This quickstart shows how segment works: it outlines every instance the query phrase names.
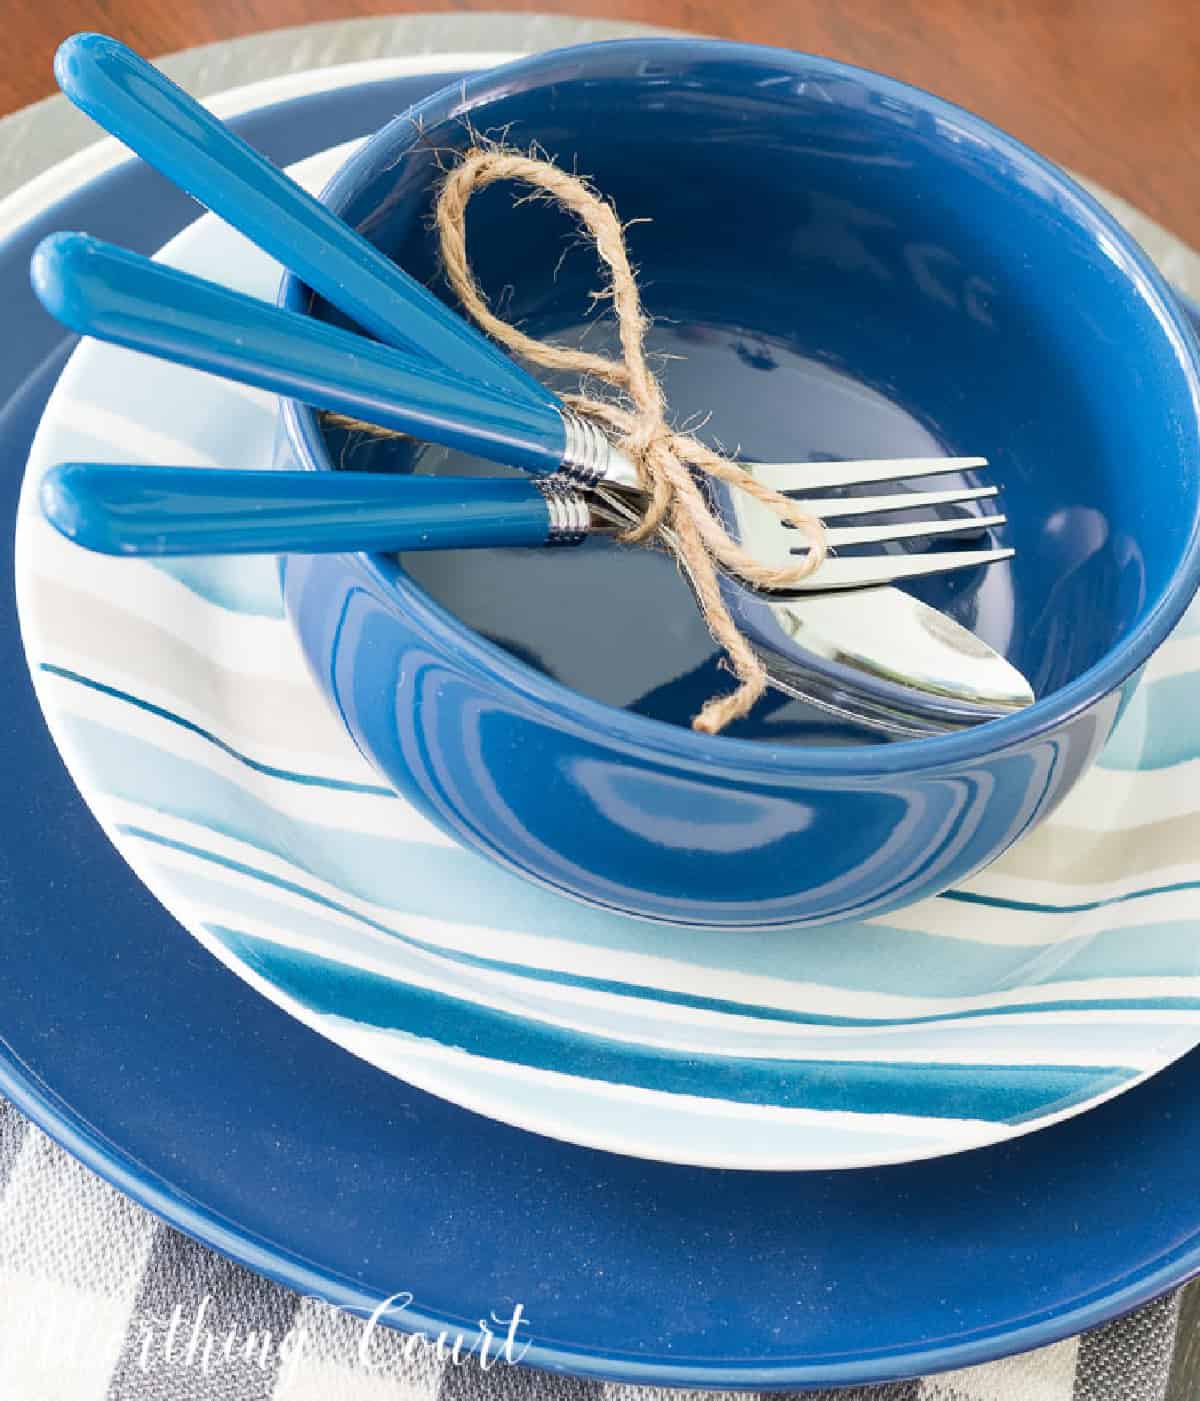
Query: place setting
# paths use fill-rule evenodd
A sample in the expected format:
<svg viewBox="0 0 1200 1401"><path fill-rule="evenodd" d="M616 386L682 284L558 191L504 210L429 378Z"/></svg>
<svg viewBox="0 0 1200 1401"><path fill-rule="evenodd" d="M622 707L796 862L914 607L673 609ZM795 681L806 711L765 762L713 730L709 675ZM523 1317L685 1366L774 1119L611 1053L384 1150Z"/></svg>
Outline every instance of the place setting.
<svg viewBox="0 0 1200 1401"><path fill-rule="evenodd" d="M60 48L55 76L68 99L138 156L7 231L0 284L25 288L7 357L9 441L28 445L12 547L22 669L8 681L13 817L26 837L5 871L14 940L0 1010L2 1092L107 1180L191 1235L291 1288L400 1329L480 1340L481 1321L521 1304L526 1364L615 1383L762 1390L866 1384L966 1367L1077 1334L1161 1294L1200 1268L1189 1160L1200 1132L1190 1075L1200 1037L1195 687L1200 684L1200 314L1072 178L977 117L896 80L804 54L689 37L591 43L454 74L438 69L263 104L241 135L117 40L84 33Z"/></svg>

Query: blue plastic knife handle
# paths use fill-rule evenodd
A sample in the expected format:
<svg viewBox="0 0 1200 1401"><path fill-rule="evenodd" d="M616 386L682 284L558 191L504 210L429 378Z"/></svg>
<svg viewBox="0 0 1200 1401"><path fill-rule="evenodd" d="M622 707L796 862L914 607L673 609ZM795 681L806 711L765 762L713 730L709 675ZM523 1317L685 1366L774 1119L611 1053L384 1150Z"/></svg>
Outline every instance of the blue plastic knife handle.
<svg viewBox="0 0 1200 1401"><path fill-rule="evenodd" d="M396 551L546 545L551 534L548 501L533 482L519 478L443 478L366 473L219 469L131 464L69 463L50 468L40 485L43 514L67 538L96 553L137 557L278 553L306 554L363 550Z"/></svg>
<svg viewBox="0 0 1200 1401"><path fill-rule="evenodd" d="M55 77L70 101L155 168L242 233L375 336L464 375L541 403L551 399L548 391L383 254L234 133L151 64L113 38L95 33L80 33L63 42L55 58Z"/></svg>
<svg viewBox="0 0 1200 1401"><path fill-rule="evenodd" d="M31 259L31 283L49 313L75 331L277 393L538 474L554 472L562 463L567 430L554 402L539 403L482 386L356 334L258 300L82 234L65 233L44 238Z"/></svg>

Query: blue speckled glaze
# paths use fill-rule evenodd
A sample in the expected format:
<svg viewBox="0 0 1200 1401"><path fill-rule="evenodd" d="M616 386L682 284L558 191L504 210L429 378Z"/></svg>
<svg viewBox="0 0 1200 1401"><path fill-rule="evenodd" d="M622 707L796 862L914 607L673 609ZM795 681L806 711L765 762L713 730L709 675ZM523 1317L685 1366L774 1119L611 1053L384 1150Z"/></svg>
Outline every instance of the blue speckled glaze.
<svg viewBox="0 0 1200 1401"><path fill-rule="evenodd" d="M985 453L1002 487L1017 559L966 590L945 582L926 592L1008 654L1032 679L1041 699L1025 713L953 736L847 749L708 738L582 697L469 628L386 557L351 555L289 563L286 600L313 669L358 744L391 783L452 834L528 876L587 901L658 920L730 927L799 925L879 913L959 883L1049 812L1100 749L1140 666L1181 614L1200 580L1200 381L1196 343L1149 264L1117 226L1063 174L974 117L892 80L803 55L698 40L602 44L540 56L453 87L383 129L326 190L329 204L422 279L436 272L427 224L436 153L468 143L467 124L531 141L592 175L626 219L650 216L628 232L652 313L698 335L729 330L782 343L904 409L950 453ZM516 237L507 192L494 189L472 210L471 242L484 289L516 288L508 314L539 330L572 324L595 268L568 261L551 287L545 274L561 253L562 221L549 210L522 211ZM739 441L747 458L805 457L819 434L826 456L854 456L854 416L841 397L799 422L789 399L771 400L768 377L761 422ZM332 465L311 414L286 404L288 451L306 468ZM722 380L699 385L720 434ZM284 302L306 307L305 289L286 280ZM681 417L706 406L671 396Z"/></svg>

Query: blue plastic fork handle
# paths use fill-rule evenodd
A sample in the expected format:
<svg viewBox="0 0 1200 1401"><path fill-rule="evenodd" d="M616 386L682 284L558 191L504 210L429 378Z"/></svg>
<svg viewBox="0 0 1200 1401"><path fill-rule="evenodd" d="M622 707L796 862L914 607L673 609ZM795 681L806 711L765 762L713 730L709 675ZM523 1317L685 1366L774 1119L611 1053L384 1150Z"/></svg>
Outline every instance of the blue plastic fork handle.
<svg viewBox="0 0 1200 1401"><path fill-rule="evenodd" d="M565 441L564 420L553 402L541 403L482 386L356 334L266 303L82 234L50 234L33 253L30 278L37 296L52 315L75 331L268 390L538 474L552 473L561 465Z"/></svg>
<svg viewBox="0 0 1200 1401"><path fill-rule="evenodd" d="M245 142L151 64L110 36L83 32L64 41L55 58L55 77L70 101L155 168L250 239L359 324L389 344L400 346L455 372L538 402L553 402L552 394L349 226Z"/></svg>
<svg viewBox="0 0 1200 1401"><path fill-rule="evenodd" d="M545 545L551 530L546 499L534 483L520 478L455 478L404 476L375 473L245 470L131 464L69 463L50 468L41 484L43 514L63 535L93 552L129 556L279 553L312 554L360 550L387 551Z"/></svg>

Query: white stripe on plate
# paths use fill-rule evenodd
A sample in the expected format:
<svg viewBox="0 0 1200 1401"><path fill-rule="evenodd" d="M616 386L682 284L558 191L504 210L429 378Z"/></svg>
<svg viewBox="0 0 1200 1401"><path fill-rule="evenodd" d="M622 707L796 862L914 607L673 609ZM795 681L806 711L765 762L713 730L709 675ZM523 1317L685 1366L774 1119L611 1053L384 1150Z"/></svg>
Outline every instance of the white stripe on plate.
<svg viewBox="0 0 1200 1401"><path fill-rule="evenodd" d="M769 1113L758 1106L619 1085L490 1060L386 1032L374 1032L336 1017L315 1016L296 1005L295 1014L385 1071L494 1118L497 1103L503 1103L505 1120L539 1132L636 1156L716 1166L814 1170L916 1159L1005 1140L1027 1131L1027 1126L983 1121L774 1107ZM1089 1100L1089 1107L1114 1097L1147 1077L1138 1074ZM1040 1128L1078 1113L1078 1105L1038 1117ZM876 1134L896 1140L882 1150ZM861 1134L864 1146L856 1150L853 1140Z"/></svg>
<svg viewBox="0 0 1200 1401"><path fill-rule="evenodd" d="M670 1002L654 989L641 993L593 988L458 964L441 968L447 994L498 1006L502 991L510 994L505 1004L522 1015L627 1042L733 1055L1020 1064L1112 1064L1112 1027L1123 1025L1122 1063L1148 1068L1191 1047L1200 1018L1200 1009L1107 1009L1043 1012L1023 1010L934 1023L873 1027L789 1023L749 1014ZM413 983L413 966L428 964L429 956L333 912L315 912L298 900L277 900L236 873L214 873L180 862L161 874L195 905L195 919L294 947L301 943L299 924L307 927L306 946L330 959L355 967L382 960L383 975ZM1195 992L1194 980L1183 980L1182 993Z"/></svg>
<svg viewBox="0 0 1200 1401"><path fill-rule="evenodd" d="M514 1015L623 1042L702 1054L714 1051L749 1058L807 1058L912 1063L1112 1065L1111 1016L1103 1009L1075 1021L1066 1045L1058 1034L1055 1014L1029 1014L920 1026L882 1041L856 1028L817 1027L769 1022L751 1016L694 1007L449 962L329 913L320 915L329 932L287 924L288 901L271 902L277 912L271 919L247 911L237 900L246 879L228 871L204 883L209 895L202 900L189 891L203 923L223 926L266 941ZM1161 1063L1165 1054L1180 1053L1192 1044L1200 1010L1191 1015L1165 1011L1138 1024L1144 1032L1122 1042L1120 1064L1148 1069ZM196 868L185 858L160 863L178 879ZM1084 1038L1076 1029L1089 1026L1097 1034ZM1178 980L1189 984L1180 991L1198 991L1196 981Z"/></svg>
<svg viewBox="0 0 1200 1401"><path fill-rule="evenodd" d="M389 1059L394 1073L407 1080L415 1062L455 1069L456 1073L488 1067L507 1080L536 1085L552 1079L594 1100L606 1100L629 1111L660 1110L667 1106L705 1117L711 1115L742 1124L787 1119L793 1128L881 1131L924 1137L939 1123L953 1123L956 1128L977 1128L982 1136L990 1137L995 1125L992 1121L968 1119L947 1120L890 1113L875 1114L778 1106L668 1092L577 1076L484 1057L398 1032L377 1029L345 1018L322 1016L320 1020L338 1023L339 1037L348 1048L376 1064Z"/></svg>
<svg viewBox="0 0 1200 1401"><path fill-rule="evenodd" d="M73 432L85 435L88 441L110 444L116 461L187 466L224 466L196 448L195 444L183 436L176 437L141 420L119 413L93 400L83 401L65 393L55 398L55 431L59 442ZM105 354L114 362L108 367L112 373L147 378L152 372L149 367L162 364L135 352L114 346L105 346ZM75 456L68 447L63 456Z"/></svg>
<svg viewBox="0 0 1200 1401"><path fill-rule="evenodd" d="M1171 821L1200 814L1200 760L1193 760L1157 769L1133 770L1094 769L1069 794L1045 825L1047 830L1067 828L1104 835L1152 823Z"/></svg>
<svg viewBox="0 0 1200 1401"><path fill-rule="evenodd" d="M1059 1037L1060 1013L1026 1013L889 1030L890 1038L872 1038L869 1029L770 1024L754 1018L542 981L531 982L515 975L445 964L440 972L431 971L428 956L409 951L368 948L366 939L349 950L335 941L303 935L215 904L205 909L203 921L416 987L557 1028L647 1048L697 1055L714 1054L748 1060L836 1061L921 1066L972 1065L1108 1067L1117 1064L1148 1072L1194 1046L1200 1013L1142 1012L1141 1020L1126 1022L1119 1055L1114 1057L1111 1014L1103 1008L1073 1020L1071 1036Z"/></svg>
<svg viewBox="0 0 1200 1401"><path fill-rule="evenodd" d="M417 1038L386 1032L373 1033L343 1019L314 1013L233 957L220 941L200 928L192 931L202 944L252 986L308 1026L399 1078L492 1118L500 1105L504 1121L548 1136L636 1156L724 1167L732 1165L760 1170L806 1168L811 1170L913 1159L1002 1140L1024 1131L1024 1126L1012 1127L972 1120L930 1119L778 1109L758 1122L758 1133L746 1140L728 1132L757 1115L756 1106L641 1090L498 1062L455 1051L446 1056ZM654 1126L649 1137L640 1141L633 1132L640 1123ZM754 1146L744 1159L735 1146L744 1140ZM701 1142L687 1143L688 1126L704 1137ZM1069 1110L1045 1118L1050 1123L1073 1112ZM762 1138L777 1125L766 1148ZM849 1146L861 1138L860 1150ZM929 1131L918 1137L920 1125Z"/></svg>
<svg viewBox="0 0 1200 1401"><path fill-rule="evenodd" d="M38 625L37 647L55 644L54 612L60 598L72 609L71 632L95 616L106 623L115 613L153 626L191 647L219 673L233 672L247 677L272 677L313 688L303 656L288 624L280 617L235 613L202 597L175 578L145 562L97 555L89 561L89 580L96 584L93 608L84 590L62 582L70 577L71 551L77 564L77 549L47 525L36 541L38 561L31 598ZM153 653L107 659L122 664L130 675L152 686L161 669L155 670ZM201 651L205 638L221 638L217 655L209 657Z"/></svg>

